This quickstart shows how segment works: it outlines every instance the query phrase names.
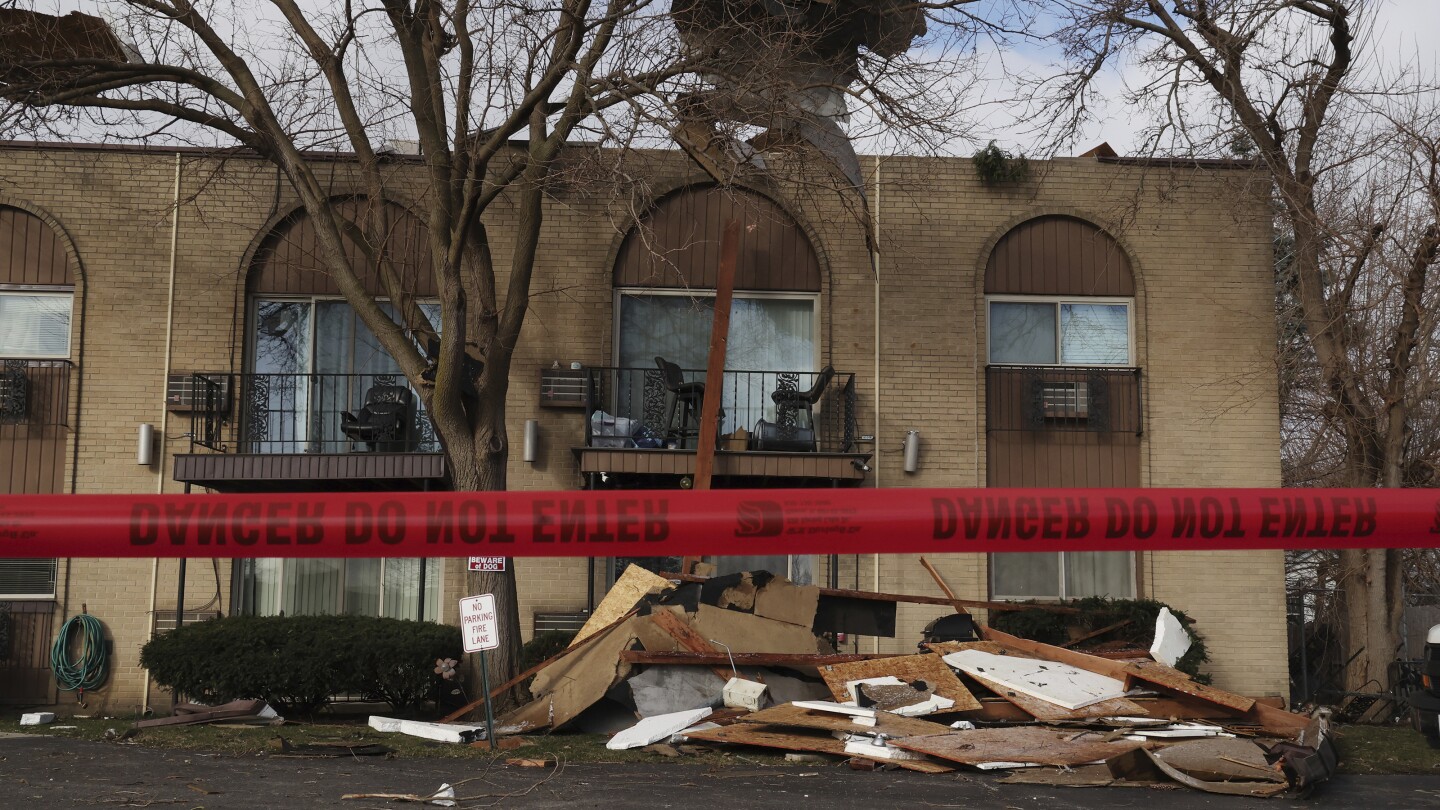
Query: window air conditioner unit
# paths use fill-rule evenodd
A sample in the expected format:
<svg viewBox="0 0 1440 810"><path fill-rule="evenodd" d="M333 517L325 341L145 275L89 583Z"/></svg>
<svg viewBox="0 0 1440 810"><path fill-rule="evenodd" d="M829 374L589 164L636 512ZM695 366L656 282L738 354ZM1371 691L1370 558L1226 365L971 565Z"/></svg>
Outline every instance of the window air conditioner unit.
<svg viewBox="0 0 1440 810"><path fill-rule="evenodd" d="M1042 386L1042 405L1044 419L1087 419L1089 414L1089 391L1087 382L1061 382L1045 381Z"/></svg>
<svg viewBox="0 0 1440 810"><path fill-rule="evenodd" d="M230 408L230 391L231 375L223 373L205 374L180 373L167 375L166 408L172 412L195 412L228 413Z"/></svg>

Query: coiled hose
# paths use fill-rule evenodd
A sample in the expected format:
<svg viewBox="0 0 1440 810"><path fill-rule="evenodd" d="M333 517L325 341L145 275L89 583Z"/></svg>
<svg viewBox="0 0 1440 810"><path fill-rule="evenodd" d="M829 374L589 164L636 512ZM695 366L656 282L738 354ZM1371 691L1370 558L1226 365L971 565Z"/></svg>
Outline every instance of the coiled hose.
<svg viewBox="0 0 1440 810"><path fill-rule="evenodd" d="M87 614L79 614L65 622L51 651L51 666L61 690L82 692L99 687L105 679L108 658L105 645L103 626L99 620ZM81 639L79 660L73 660L70 654L72 633L80 633Z"/></svg>

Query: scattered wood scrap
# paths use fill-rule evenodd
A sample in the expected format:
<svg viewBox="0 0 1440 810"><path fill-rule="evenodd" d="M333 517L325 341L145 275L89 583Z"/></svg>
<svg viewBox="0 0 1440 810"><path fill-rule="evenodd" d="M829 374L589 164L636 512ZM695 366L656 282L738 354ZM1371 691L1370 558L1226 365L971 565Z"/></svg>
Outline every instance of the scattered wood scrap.
<svg viewBox="0 0 1440 810"><path fill-rule="evenodd" d="M980 708L980 703L938 655L922 654L829 665L820 667L821 676L837 701L846 701L854 699L846 685L851 681L888 676L894 676L905 682L923 681L928 684L935 695L952 700L955 705L948 711L972 711Z"/></svg>

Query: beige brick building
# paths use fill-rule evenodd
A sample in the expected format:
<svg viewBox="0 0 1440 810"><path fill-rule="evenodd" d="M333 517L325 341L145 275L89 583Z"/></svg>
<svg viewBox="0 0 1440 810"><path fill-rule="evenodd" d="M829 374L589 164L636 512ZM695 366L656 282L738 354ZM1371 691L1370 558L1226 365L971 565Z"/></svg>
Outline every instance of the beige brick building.
<svg viewBox="0 0 1440 810"><path fill-rule="evenodd" d="M879 254L873 262L854 200L810 192L718 192L675 155L637 155L651 184L637 220L614 194L560 187L548 206L532 304L511 380L512 489L679 486L694 464L684 413L671 414L653 354L695 369L696 334L707 331L705 251L725 210L760 224L742 254L722 431L732 438L717 467L721 486L940 487L1031 486L1270 487L1280 484L1269 217L1261 178L1242 166L1073 157L1035 165L1031 180L1003 188L981 185L965 158L864 159ZM0 325L0 351L11 379L25 378L28 403L0 423L0 492L179 493L186 487L238 491L444 485L418 416L390 446L370 445L340 431L337 418L393 373L320 280L305 276L304 215L272 167L252 158L172 151L14 144L0 146L0 306L0 318L48 327L40 339ZM1216 685L1260 696L1287 692L1283 558L1280 551L1002 557L951 554L933 560L960 598L1148 596L1187 610L1208 642ZM175 614L176 561L61 559L52 564L0 561L0 598L12 604L14 655L0 665L0 699L39 704L72 699L56 691L42 658L63 621L83 610L103 621L113 645L109 682L86 700L104 711L129 711L160 698L138 663L139 647ZM397 561L362 566L190 560L185 585L186 614L347 609L455 621L457 598L467 595L462 561ZM526 634L545 615L581 612L612 576L607 560L521 559L515 564ZM767 560L798 577L900 593L935 594L935 586L912 555ZM850 638L862 650L910 650L939 607L901 605L895 638ZM775 405L774 390L808 390L826 366L835 368L807 418ZM225 388L225 412L207 413L176 387L197 373ZM349 480L324 460L400 458L383 479ZM398 158L389 169L399 206L423 197L416 165ZM137 429L147 423L161 435L153 464L137 464ZM346 161L339 157L324 168L337 197L353 193ZM549 389L569 383L595 386L591 407ZM519 452L525 420L536 420L534 461ZM501 267L508 250L504 221L490 222ZM903 442L915 431L919 462L907 472ZM285 478L303 458L321 465L306 479ZM224 462L242 456L258 458L259 474Z"/></svg>

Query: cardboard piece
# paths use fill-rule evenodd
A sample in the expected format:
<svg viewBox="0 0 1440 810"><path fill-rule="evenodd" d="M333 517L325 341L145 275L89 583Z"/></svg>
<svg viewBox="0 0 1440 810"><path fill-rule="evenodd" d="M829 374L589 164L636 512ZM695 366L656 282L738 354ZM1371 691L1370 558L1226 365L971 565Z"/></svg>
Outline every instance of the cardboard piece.
<svg viewBox="0 0 1440 810"><path fill-rule="evenodd" d="M1060 730L1034 726L952 731L945 734L899 738L890 742L895 746L935 757L968 765L997 762L1026 763L1070 767L1105 760L1139 747L1135 742L1106 740L1101 733L1077 733L1072 730Z"/></svg>
<svg viewBox="0 0 1440 810"><path fill-rule="evenodd" d="M630 728L618 733L607 742L606 747L610 750L623 750L641 747L669 739L672 735L693 726L711 714L711 708L701 708L645 718Z"/></svg>
<svg viewBox="0 0 1440 810"><path fill-rule="evenodd" d="M755 596L753 613L757 616L800 626L809 630L814 624L820 596L819 587L811 585L798 585L777 576L758 590Z"/></svg>
<svg viewBox="0 0 1440 810"><path fill-rule="evenodd" d="M568 646L572 647L625 615L645 596L671 587L671 582L634 564L626 568Z"/></svg>
<svg viewBox="0 0 1440 810"><path fill-rule="evenodd" d="M953 711L969 711L981 708L981 704L940 657L933 654L920 654L825 666L820 668L820 673L836 700L845 701L854 699L846 685L851 681L886 676L895 676L906 682L925 681L932 689L935 695L954 701Z"/></svg>
<svg viewBox="0 0 1440 810"><path fill-rule="evenodd" d="M774 653L826 653L834 651L825 648L809 628L783 622L779 622L750 614L726 610L702 603L690 620L691 626L706 639L716 639L730 646L732 652Z"/></svg>
<svg viewBox="0 0 1440 810"><path fill-rule="evenodd" d="M847 757L844 742L827 734L813 733L784 727L742 723L687 734L688 739L711 742L750 745L792 751L821 753ZM927 773L947 773L955 769L951 766L926 760L905 760L894 762L901 768Z"/></svg>
<svg viewBox="0 0 1440 810"><path fill-rule="evenodd" d="M1238 781L1286 783L1287 779L1283 771L1267 761L1264 750L1251 740L1216 738L1181 743L1169 746L1155 752L1155 757L1174 768L1196 779L1211 782Z"/></svg>
<svg viewBox="0 0 1440 810"><path fill-rule="evenodd" d="M917 718L907 718L887 712L877 712L874 717L877 725L868 727L856 724L848 716L825 712L808 710L793 704L782 704L740 718L739 722L865 734L884 734L890 738L931 735L944 732L946 727L934 722Z"/></svg>
<svg viewBox="0 0 1440 810"><path fill-rule="evenodd" d="M1021 693L1053 703L1073 711L1093 704L1124 697L1126 689L1122 681L1061 663L995 655L979 650L966 650L945 655L943 662L972 676L980 676Z"/></svg>

